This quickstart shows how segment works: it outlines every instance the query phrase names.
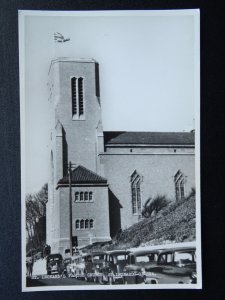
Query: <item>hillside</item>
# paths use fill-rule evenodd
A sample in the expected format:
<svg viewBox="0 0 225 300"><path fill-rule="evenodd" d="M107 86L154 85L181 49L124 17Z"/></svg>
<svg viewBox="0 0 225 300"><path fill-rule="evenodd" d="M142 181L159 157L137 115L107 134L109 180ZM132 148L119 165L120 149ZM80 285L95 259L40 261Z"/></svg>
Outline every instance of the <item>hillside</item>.
<svg viewBox="0 0 225 300"><path fill-rule="evenodd" d="M195 224L196 220L195 211L195 196L186 198L182 201L170 204L156 215L151 217L152 218L145 219L121 232L112 242L111 244L101 245L92 246L92 250L103 250L122 249L141 246L142 245L158 245L167 243L171 243L178 242L176 243L194 241L195 239L196 231Z"/></svg>

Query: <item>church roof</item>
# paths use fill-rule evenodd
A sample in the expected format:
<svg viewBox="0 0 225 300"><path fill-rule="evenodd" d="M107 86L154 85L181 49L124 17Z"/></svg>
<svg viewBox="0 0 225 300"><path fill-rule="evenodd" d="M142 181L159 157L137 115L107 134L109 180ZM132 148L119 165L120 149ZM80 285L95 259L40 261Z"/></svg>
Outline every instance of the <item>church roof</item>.
<svg viewBox="0 0 225 300"><path fill-rule="evenodd" d="M106 146L115 145L115 146L120 144L125 145L125 144L136 145L134 144L141 145L177 145L193 145L195 144L194 137L194 132L111 132L107 131L109 132L104 132L104 136L105 144Z"/></svg>
<svg viewBox="0 0 225 300"><path fill-rule="evenodd" d="M79 165L72 170L71 179L71 184L107 184L107 179L104 178L90 170L80 165ZM69 184L69 176L68 174L58 181L58 184Z"/></svg>

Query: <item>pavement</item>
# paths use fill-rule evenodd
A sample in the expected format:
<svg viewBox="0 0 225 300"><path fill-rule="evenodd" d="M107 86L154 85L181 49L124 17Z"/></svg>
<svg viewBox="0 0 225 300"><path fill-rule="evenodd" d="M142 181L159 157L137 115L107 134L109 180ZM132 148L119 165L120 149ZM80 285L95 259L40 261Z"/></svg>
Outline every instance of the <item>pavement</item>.
<svg viewBox="0 0 225 300"><path fill-rule="evenodd" d="M46 259L44 258L45 259L40 259L34 262L33 269L33 274L32 272L33 277L35 275L42 275L47 274L46 267Z"/></svg>

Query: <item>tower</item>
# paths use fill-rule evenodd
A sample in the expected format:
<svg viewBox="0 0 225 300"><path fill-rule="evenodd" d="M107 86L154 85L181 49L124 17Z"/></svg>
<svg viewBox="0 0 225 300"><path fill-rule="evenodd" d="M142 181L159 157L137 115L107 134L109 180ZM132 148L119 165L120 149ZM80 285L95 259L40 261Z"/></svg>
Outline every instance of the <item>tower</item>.
<svg viewBox="0 0 225 300"><path fill-rule="evenodd" d="M91 59L83 59L77 60L62 58L51 61L49 72L49 90L50 94L49 98L51 110L50 117L51 122L50 131L50 163L49 186L49 199L47 207L47 242L51 245L53 252L62 252L69 247L69 228L70 224L69 215L69 193L68 162L72 162L74 169L71 176L72 194L72 235L78 239L78 245L82 245L87 244L91 241L106 240L110 239L109 232L108 189L107 180L103 177L102 170L98 156L99 149L103 149L103 145L101 119L101 110L99 90L98 63ZM101 227L102 221L106 226L104 230ZM104 221L99 219L104 212Z"/></svg>

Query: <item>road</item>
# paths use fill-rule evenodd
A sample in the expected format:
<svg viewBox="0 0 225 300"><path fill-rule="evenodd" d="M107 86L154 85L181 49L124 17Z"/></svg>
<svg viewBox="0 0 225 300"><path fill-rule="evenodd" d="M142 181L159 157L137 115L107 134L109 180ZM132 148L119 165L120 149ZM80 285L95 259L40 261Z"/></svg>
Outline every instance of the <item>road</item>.
<svg viewBox="0 0 225 300"><path fill-rule="evenodd" d="M33 276L32 278L28 277L26 281L27 285L27 287L46 286L62 286L81 285L93 285L97 284L93 282L86 282L85 280L81 280L74 278L70 278L66 277L62 278L59 278L59 276L54 276L56 277L44 275L40 275L38 276Z"/></svg>

